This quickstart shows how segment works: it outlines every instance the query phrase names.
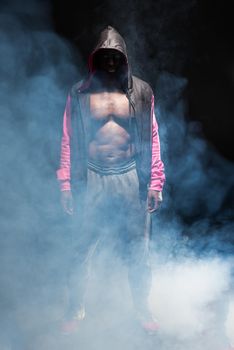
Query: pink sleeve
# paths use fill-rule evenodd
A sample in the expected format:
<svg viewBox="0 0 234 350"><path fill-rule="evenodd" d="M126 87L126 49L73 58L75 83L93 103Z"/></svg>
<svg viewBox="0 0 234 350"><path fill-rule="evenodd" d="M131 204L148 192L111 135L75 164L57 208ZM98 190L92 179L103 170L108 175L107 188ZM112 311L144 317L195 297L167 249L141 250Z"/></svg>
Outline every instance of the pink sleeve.
<svg viewBox="0 0 234 350"><path fill-rule="evenodd" d="M69 190L71 189L70 182L70 147L71 125L71 99L70 94L67 99L66 106L63 119L63 131L61 145L60 164L60 168L56 171L58 182L59 180L61 192L62 191Z"/></svg>
<svg viewBox="0 0 234 350"><path fill-rule="evenodd" d="M151 174L151 181L150 179L149 189L158 191L162 191L165 180L164 165L161 159L160 148L160 141L159 137L157 120L156 119L154 109L154 95L152 98L151 114L152 126L152 153Z"/></svg>

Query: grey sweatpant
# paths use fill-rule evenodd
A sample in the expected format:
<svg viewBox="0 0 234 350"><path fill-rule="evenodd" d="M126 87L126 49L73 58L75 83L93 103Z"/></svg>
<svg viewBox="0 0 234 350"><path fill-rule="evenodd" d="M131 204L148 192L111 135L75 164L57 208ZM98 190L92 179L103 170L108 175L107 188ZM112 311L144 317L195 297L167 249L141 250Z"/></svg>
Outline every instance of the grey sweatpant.
<svg viewBox="0 0 234 350"><path fill-rule="evenodd" d="M115 246L115 252L122 258L128 269L128 278L134 304L137 311L141 313L146 312L147 308L147 299L149 291L151 279L151 273L148 260L147 240L145 236L145 229L146 215L151 215L145 211L146 205L139 200L139 182L135 166L130 166L129 169L125 167L122 173L120 168L117 174L115 170L113 173L98 172L96 168L88 169L87 187L81 213L79 213L79 220L74 222L74 240L76 244L76 250L72 260L69 276L69 305L67 313L67 317L72 317L83 302L87 283L88 267L96 249L101 244L106 241L111 242L111 246Z"/></svg>

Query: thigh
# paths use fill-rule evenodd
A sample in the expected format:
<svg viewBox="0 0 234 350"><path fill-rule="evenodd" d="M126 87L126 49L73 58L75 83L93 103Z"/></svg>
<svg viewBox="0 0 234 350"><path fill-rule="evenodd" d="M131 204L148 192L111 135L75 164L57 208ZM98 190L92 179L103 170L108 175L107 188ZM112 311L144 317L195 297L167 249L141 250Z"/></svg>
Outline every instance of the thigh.
<svg viewBox="0 0 234 350"><path fill-rule="evenodd" d="M118 249L124 259L130 256L139 256L145 249L145 241L144 237L145 233L146 209L146 204L140 201L139 192L139 182L135 169L118 178L118 187L115 185L116 191L113 199L114 211L114 218L112 218L112 222L114 222L117 229Z"/></svg>

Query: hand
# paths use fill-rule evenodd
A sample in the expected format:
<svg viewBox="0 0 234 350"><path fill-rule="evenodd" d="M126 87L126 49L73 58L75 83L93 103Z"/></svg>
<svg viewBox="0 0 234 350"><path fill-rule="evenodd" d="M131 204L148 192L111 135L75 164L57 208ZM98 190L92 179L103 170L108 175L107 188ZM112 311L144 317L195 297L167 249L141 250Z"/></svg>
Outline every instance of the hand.
<svg viewBox="0 0 234 350"><path fill-rule="evenodd" d="M66 214L71 215L73 214L73 199L72 194L70 190L66 190L61 192L61 201L63 209L64 210Z"/></svg>
<svg viewBox="0 0 234 350"><path fill-rule="evenodd" d="M153 190L148 190L148 199L147 197L148 209L149 213L152 213L156 211L159 207L162 201L162 192Z"/></svg>

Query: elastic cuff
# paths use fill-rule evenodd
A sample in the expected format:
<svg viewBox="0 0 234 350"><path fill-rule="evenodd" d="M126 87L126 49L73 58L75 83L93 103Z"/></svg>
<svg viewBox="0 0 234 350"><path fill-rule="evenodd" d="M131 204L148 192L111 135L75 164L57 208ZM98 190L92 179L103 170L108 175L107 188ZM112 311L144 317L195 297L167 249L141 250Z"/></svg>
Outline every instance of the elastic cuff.
<svg viewBox="0 0 234 350"><path fill-rule="evenodd" d="M70 181L68 180L64 181L61 181L60 184L60 190L63 191L70 191L71 189Z"/></svg>

